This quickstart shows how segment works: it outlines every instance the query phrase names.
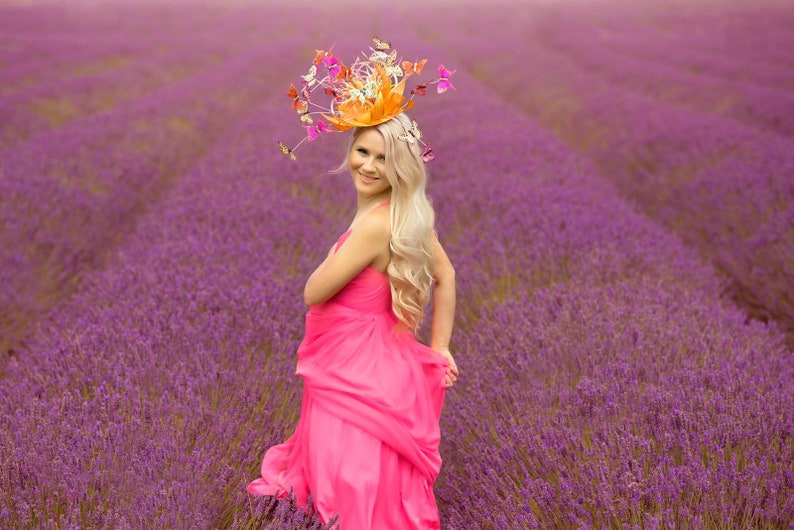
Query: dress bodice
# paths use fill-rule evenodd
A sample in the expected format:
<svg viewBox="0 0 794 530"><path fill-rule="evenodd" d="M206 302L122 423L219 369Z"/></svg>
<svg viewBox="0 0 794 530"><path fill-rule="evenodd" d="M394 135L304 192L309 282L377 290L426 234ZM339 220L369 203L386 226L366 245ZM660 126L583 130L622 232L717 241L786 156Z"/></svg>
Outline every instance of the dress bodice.
<svg viewBox="0 0 794 530"><path fill-rule="evenodd" d="M390 284L387 276L371 266L367 266L336 294L327 301L312 308L319 310L328 304L339 305L365 313L375 313L390 312L392 304ZM351 234L349 229L338 238L335 248L336 252Z"/></svg>

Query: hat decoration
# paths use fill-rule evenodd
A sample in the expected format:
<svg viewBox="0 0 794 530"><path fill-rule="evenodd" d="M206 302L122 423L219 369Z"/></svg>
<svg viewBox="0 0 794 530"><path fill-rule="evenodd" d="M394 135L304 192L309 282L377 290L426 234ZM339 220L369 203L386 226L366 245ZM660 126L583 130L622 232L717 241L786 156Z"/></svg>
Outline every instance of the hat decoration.
<svg viewBox="0 0 794 530"><path fill-rule="evenodd" d="M442 63L437 67L438 77L424 83L415 85L406 97L405 88L407 78L421 73L428 59L413 62L398 59L396 50L391 49L391 43L373 37L369 55L363 53L348 67L329 50L316 50L316 55L306 74L301 76L300 88L292 84L286 95L292 100L292 108L299 115L299 122L306 132L306 136L291 149L279 139L278 143L282 153L297 161L295 150L306 141L312 142L323 134L346 131L354 127L374 126L387 121L414 106L414 97L426 95L428 86L436 84L436 93L441 94L450 89L456 90L449 79L456 70L449 70ZM419 143L425 147L421 155L425 163L435 159L432 149L424 142L416 121L412 121L412 126L398 138L412 145ZM322 98L328 98L325 106L314 101Z"/></svg>

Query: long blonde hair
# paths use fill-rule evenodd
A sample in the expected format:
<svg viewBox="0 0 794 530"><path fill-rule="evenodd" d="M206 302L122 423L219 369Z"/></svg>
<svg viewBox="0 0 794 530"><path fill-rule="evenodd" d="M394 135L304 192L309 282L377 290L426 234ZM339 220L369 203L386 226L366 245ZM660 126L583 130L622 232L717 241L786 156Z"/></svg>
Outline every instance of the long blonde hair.
<svg viewBox="0 0 794 530"><path fill-rule="evenodd" d="M411 120L403 113L375 127L382 135L385 141L386 176L392 188L390 205L391 225L391 237L390 241L391 259L386 272L390 282L393 311L398 319L410 329L416 331L423 318L425 306L429 299L433 280L433 258L432 237L434 233L435 212L426 194L427 171L421 158L419 144L412 145L398 138L411 127ZM367 128L355 128L351 138L348 153L356 139ZM348 169L347 159L340 169Z"/></svg>

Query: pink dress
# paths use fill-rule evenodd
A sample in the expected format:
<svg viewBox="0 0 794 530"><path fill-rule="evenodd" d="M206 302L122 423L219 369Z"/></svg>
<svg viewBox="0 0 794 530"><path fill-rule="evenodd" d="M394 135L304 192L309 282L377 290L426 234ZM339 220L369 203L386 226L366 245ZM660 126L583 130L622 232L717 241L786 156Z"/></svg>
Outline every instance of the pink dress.
<svg viewBox="0 0 794 530"><path fill-rule="evenodd" d="M441 467L439 421L444 395L443 380L446 362L440 355L414 339L398 322L391 308L391 292L387 276L368 266L328 301L310 308L306 317L306 335L298 350L297 374L305 379L300 420L293 435L283 444L271 447L264 456L260 478L250 483L247 489L252 494L284 496L292 489L300 506L305 507L311 492L315 508L325 523L338 513L341 530L428 529L440 528L438 512L432 487ZM337 240L337 251L349 235L349 230Z"/></svg>

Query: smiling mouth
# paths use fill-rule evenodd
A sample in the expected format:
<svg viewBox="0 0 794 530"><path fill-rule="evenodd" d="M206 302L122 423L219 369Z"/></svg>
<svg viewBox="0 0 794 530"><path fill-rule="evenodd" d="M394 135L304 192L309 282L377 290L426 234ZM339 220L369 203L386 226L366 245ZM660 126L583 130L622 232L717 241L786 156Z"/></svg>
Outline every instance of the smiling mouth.
<svg viewBox="0 0 794 530"><path fill-rule="evenodd" d="M360 173L359 174L362 179L363 180L369 182L375 182L375 181L379 180L379 178L374 176L368 176L364 174Z"/></svg>

